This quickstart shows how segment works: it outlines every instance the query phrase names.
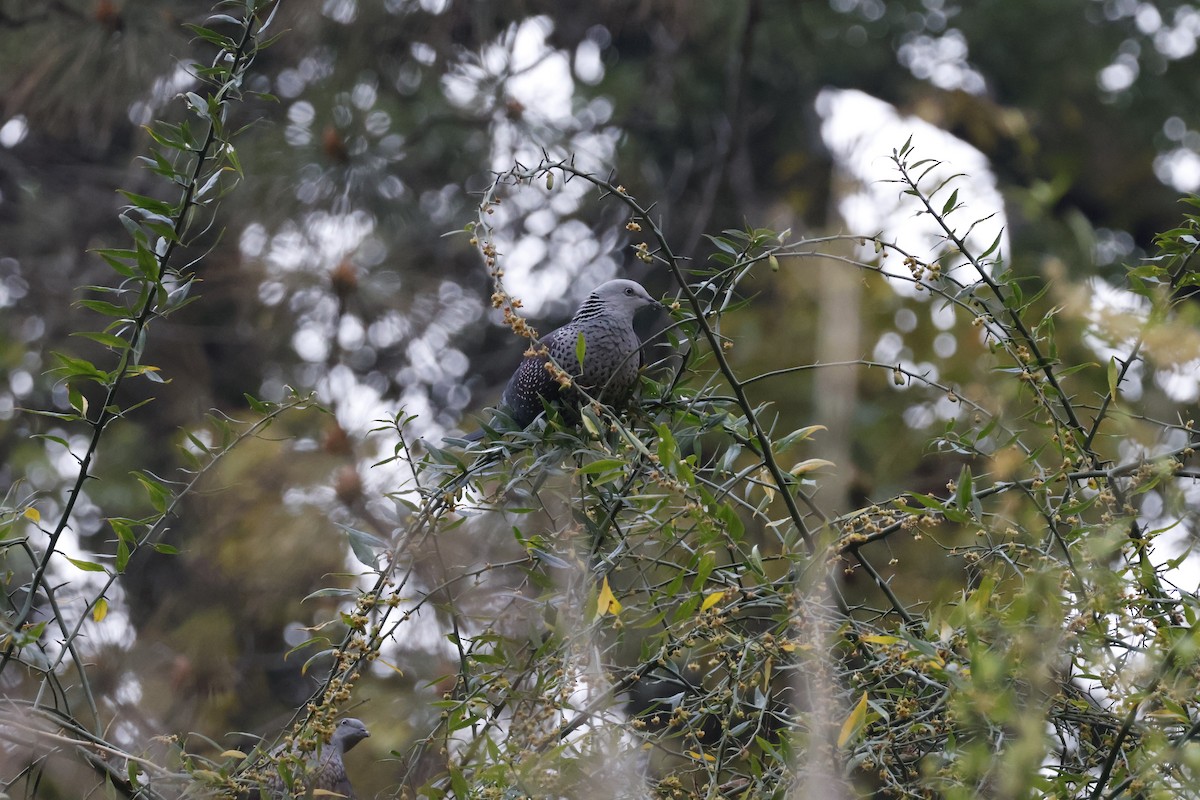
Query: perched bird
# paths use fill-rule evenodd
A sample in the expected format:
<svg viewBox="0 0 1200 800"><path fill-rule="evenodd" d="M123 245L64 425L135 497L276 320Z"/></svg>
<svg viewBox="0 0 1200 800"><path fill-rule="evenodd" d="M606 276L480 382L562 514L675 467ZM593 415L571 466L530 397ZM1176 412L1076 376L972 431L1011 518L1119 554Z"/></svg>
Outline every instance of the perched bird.
<svg viewBox="0 0 1200 800"><path fill-rule="evenodd" d="M631 280L617 279L601 284L583 302L569 323L532 342L535 352L544 346L546 353L525 356L510 379L503 393L499 410L506 414L518 428L526 428L543 411L543 402L559 405L569 410L578 406L580 398L573 388L564 388L558 377L546 368L548 356L569 375L573 383L593 398L610 405L625 403L634 388L642 362L640 341L632 325L636 311L648 307L663 307L639 284ZM583 339L583 365L578 359L580 335ZM469 442L482 438L482 431L465 437Z"/></svg>
<svg viewBox="0 0 1200 800"><path fill-rule="evenodd" d="M310 790L324 790L354 800L355 796L346 772L343 756L361 741L371 735L362 721L354 718L344 718L339 721L329 742L307 756L303 768L303 774L294 774L291 792L287 791L281 776L277 772L264 782L262 796L274 800L288 800L296 796L302 797ZM277 757L286 753L281 747L272 754Z"/></svg>

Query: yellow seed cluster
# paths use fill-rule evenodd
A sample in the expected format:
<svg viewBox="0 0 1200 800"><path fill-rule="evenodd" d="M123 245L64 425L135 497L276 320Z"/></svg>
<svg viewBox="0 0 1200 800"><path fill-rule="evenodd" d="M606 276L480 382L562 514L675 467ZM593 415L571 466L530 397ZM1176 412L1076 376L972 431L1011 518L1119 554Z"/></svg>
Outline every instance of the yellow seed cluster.
<svg viewBox="0 0 1200 800"><path fill-rule="evenodd" d="M941 265L937 262L929 263L922 262L913 256L907 256L904 260L904 265L910 272L914 280L920 281L927 278L931 280L937 279L941 275L942 269Z"/></svg>
<svg viewBox="0 0 1200 800"><path fill-rule="evenodd" d="M519 336L531 339L536 339L538 335L536 329L529 325L528 322L514 311L514 304L511 303L503 308L503 321L509 327Z"/></svg>
<svg viewBox="0 0 1200 800"><path fill-rule="evenodd" d="M543 365L545 369L563 389L571 387L573 381L569 374L550 361L548 361Z"/></svg>

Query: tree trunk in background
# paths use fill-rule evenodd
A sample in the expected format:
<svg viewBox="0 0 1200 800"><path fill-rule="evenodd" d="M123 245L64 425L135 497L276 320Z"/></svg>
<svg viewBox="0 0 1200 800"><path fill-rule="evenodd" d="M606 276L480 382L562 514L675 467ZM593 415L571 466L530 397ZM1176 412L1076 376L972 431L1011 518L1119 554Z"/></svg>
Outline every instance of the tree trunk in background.
<svg viewBox="0 0 1200 800"><path fill-rule="evenodd" d="M816 370L813 386L815 415L813 423L825 425L829 430L816 438L819 449L818 456L833 462L837 467L821 477L820 498L823 508L832 513L840 514L852 508L849 494L855 471L852 447L854 436L853 428L858 404L858 369L847 367L830 367ZM852 361L862 357L860 310L862 291L862 275L839 261L822 260L817 275L818 324L816 329L815 360L818 364ZM845 229L836 213L837 202L842 193L844 180L834 176L833 196L828 204L830 211L829 230ZM853 257L854 245L850 241L829 245L827 249L831 254Z"/></svg>

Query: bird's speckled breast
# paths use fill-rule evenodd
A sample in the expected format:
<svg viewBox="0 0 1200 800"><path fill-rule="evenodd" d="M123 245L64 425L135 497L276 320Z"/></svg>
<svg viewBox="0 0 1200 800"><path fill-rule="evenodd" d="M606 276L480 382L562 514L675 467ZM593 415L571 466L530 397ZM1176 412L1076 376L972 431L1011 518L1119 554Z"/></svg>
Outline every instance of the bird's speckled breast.
<svg viewBox="0 0 1200 800"><path fill-rule="evenodd" d="M546 345L553 359L575 378L581 388L604 402L614 403L623 401L634 386L640 364L639 351L640 341L632 328L617 321L600 318L569 324L558 331ZM584 364L581 370L576 354L579 332L584 335Z"/></svg>

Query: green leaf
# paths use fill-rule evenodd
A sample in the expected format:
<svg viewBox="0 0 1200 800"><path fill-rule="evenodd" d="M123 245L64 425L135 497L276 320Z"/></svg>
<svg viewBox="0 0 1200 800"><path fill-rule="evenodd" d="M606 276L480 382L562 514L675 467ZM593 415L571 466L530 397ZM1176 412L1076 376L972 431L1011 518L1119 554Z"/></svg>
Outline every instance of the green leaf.
<svg viewBox="0 0 1200 800"><path fill-rule="evenodd" d="M117 550L115 564L116 571L123 574L128 563L131 553L129 546L123 538L117 541Z"/></svg>
<svg viewBox="0 0 1200 800"><path fill-rule="evenodd" d="M1117 395L1119 372L1119 367L1115 356L1110 357L1107 369L1107 378L1109 395L1113 400L1117 400Z"/></svg>
<svg viewBox="0 0 1200 800"><path fill-rule="evenodd" d="M131 377L145 376L153 382L160 383L166 383L165 379L158 375L158 368L151 365L137 365L127 369L127 375Z"/></svg>
<svg viewBox="0 0 1200 800"><path fill-rule="evenodd" d="M527 547L527 552L541 562L556 569L570 569L572 565L563 559L548 552L542 548L531 545Z"/></svg>
<svg viewBox="0 0 1200 800"><path fill-rule="evenodd" d="M577 335L577 339L575 347L575 355L581 370L583 368L586 349L586 342L583 332L581 332Z"/></svg>
<svg viewBox="0 0 1200 800"><path fill-rule="evenodd" d="M231 169L239 176L243 175L243 170L238 156L235 150L230 146L228 146L225 155Z"/></svg>
<svg viewBox="0 0 1200 800"><path fill-rule="evenodd" d="M716 507L716 516L725 526L729 536L735 542L739 541L743 538L745 530L743 521L731 505L723 503Z"/></svg>
<svg viewBox="0 0 1200 800"><path fill-rule="evenodd" d="M88 360L74 357L54 350L51 354L61 365L53 371L64 377L81 377L93 380L103 385L107 385L110 380L109 374L100 370Z"/></svg>
<svg viewBox="0 0 1200 800"><path fill-rule="evenodd" d="M219 22L224 22L235 26L239 26L243 25L243 21L226 14L213 14L206 18L206 23Z"/></svg>
<svg viewBox="0 0 1200 800"><path fill-rule="evenodd" d="M326 597L337 597L341 598L358 597L361 593L356 589L352 589L333 587L327 587L308 594L303 601Z"/></svg>
<svg viewBox="0 0 1200 800"><path fill-rule="evenodd" d="M216 170L194 194L193 199L198 201L207 196L212 189L216 186L224 170Z"/></svg>
<svg viewBox="0 0 1200 800"><path fill-rule="evenodd" d="M177 174L173 165L155 148L150 148L151 157L139 156L135 159L141 162L151 171L162 176L169 178L173 178Z"/></svg>
<svg viewBox="0 0 1200 800"><path fill-rule="evenodd" d="M671 432L666 425L655 425L656 432L659 434L659 442L656 449L659 460L663 467L670 469L676 465L678 461L678 450L677 445Z"/></svg>
<svg viewBox="0 0 1200 800"><path fill-rule="evenodd" d="M970 507L972 499L974 495L973 488L973 480L969 466L964 464L961 470L957 483L955 499L955 504L959 509L966 510Z"/></svg>
<svg viewBox="0 0 1200 800"><path fill-rule="evenodd" d="M388 548L387 543L373 535L339 523L340 527L347 533L352 552L359 561L366 566L377 569L378 563L378 557L375 550Z"/></svg>
<svg viewBox="0 0 1200 800"><path fill-rule="evenodd" d="M759 547L756 543L753 545L747 558L747 565L757 576L761 578L765 576L765 569Z"/></svg>
<svg viewBox="0 0 1200 800"><path fill-rule="evenodd" d="M188 92L184 95L187 103L192 110L199 116L204 119L210 119L208 102L202 97L194 92Z"/></svg>
<svg viewBox="0 0 1200 800"><path fill-rule="evenodd" d="M468 797L471 794L470 787L461 770L452 766L449 770L450 783L454 796L462 798Z"/></svg>
<svg viewBox="0 0 1200 800"><path fill-rule="evenodd" d="M208 455L213 455L212 449L191 432L186 432L186 437L199 451Z"/></svg>
<svg viewBox="0 0 1200 800"><path fill-rule="evenodd" d="M43 620L35 624L30 625L20 632L17 638L18 645L30 644L41 639L49 620Z"/></svg>
<svg viewBox="0 0 1200 800"><path fill-rule="evenodd" d="M128 200L136 208L169 217L174 214L175 210L171 204L157 199L120 189L117 191Z"/></svg>
<svg viewBox="0 0 1200 800"><path fill-rule="evenodd" d="M159 266L158 259L150 248L144 242L138 242L136 250L136 265L141 274L149 280L157 282L159 278Z"/></svg>
<svg viewBox="0 0 1200 800"><path fill-rule="evenodd" d="M135 543L136 540L129 520L122 518L109 518L107 521L119 540L131 544Z"/></svg>
<svg viewBox="0 0 1200 800"><path fill-rule="evenodd" d="M139 481L145 489L153 508L160 514L165 512L172 493L160 482L146 473L134 473L135 479Z"/></svg>
<svg viewBox="0 0 1200 800"><path fill-rule="evenodd" d="M74 566L83 571L90 572L104 572L105 568L101 565L94 562L67 557L67 560L71 562Z"/></svg>
<svg viewBox="0 0 1200 800"><path fill-rule="evenodd" d="M237 44L228 37L212 30L195 24L186 24L182 26L189 30L198 37L224 50L234 50ZM224 17L227 15L219 15Z"/></svg>
<svg viewBox="0 0 1200 800"><path fill-rule="evenodd" d="M775 450L776 454L781 454L796 442L809 439L814 432L827 430L825 426L817 424L804 427L793 431L777 440L775 444Z"/></svg>
<svg viewBox="0 0 1200 800"><path fill-rule="evenodd" d="M143 221L143 225L149 230L170 242L179 242L179 236L176 231L174 222L170 220L160 220L148 219Z"/></svg>
<svg viewBox="0 0 1200 800"><path fill-rule="evenodd" d="M100 332L75 332L70 335L82 337L119 350L123 350L128 346L128 342L123 338L112 334Z"/></svg>
<svg viewBox="0 0 1200 800"><path fill-rule="evenodd" d="M601 432L603 424L596 416L590 407L586 407L582 410L581 417L581 423L588 433L597 438L601 437Z"/></svg>
<svg viewBox="0 0 1200 800"><path fill-rule="evenodd" d="M129 315L129 310L125 307L104 301L88 299L82 299L76 302L84 307L108 316L127 319Z"/></svg>
<svg viewBox="0 0 1200 800"><path fill-rule="evenodd" d="M1003 228L993 241L979 256L981 260L988 257L992 253L996 251L1003 237Z"/></svg>
<svg viewBox="0 0 1200 800"><path fill-rule="evenodd" d="M83 396L76 387L68 385L68 401L71 407L77 411L82 418L86 418L89 406L86 397Z"/></svg>
<svg viewBox="0 0 1200 800"><path fill-rule="evenodd" d="M1086 369L1095 368L1093 367L1099 366L1093 362L1082 362L1057 371L1057 375L1061 379Z"/></svg>
<svg viewBox="0 0 1200 800"><path fill-rule="evenodd" d="M625 465L624 461L617 459L599 459L582 467L575 472L577 476L600 474L615 470L622 471Z"/></svg>
<svg viewBox="0 0 1200 800"><path fill-rule="evenodd" d="M79 415L73 414L63 414L51 412L42 412L35 410L25 409L26 413L30 413L62 420L65 421L76 421L80 419ZM30 437L34 439L39 439L55 443L60 445L69 451L70 449L70 443L62 437L49 434L34 434Z"/></svg>
<svg viewBox="0 0 1200 800"><path fill-rule="evenodd" d="M705 238L709 239L718 249L728 254L736 256L739 250L728 239L721 237L716 237L705 234Z"/></svg>
<svg viewBox="0 0 1200 800"><path fill-rule="evenodd" d="M179 126L160 122L156 127L143 126L143 128L154 141L163 146L175 150L186 150L188 143L183 140L182 132Z"/></svg>
<svg viewBox="0 0 1200 800"><path fill-rule="evenodd" d="M257 413L264 415L270 413L271 409L269 404L263 401L261 401L248 394L244 393L243 396L250 408Z"/></svg>
<svg viewBox="0 0 1200 800"><path fill-rule="evenodd" d="M118 220L134 240L139 243L145 242L146 237L138 222L134 220L127 214L123 212L118 215Z"/></svg>
<svg viewBox="0 0 1200 800"><path fill-rule="evenodd" d="M955 189L944 204L942 210L942 216L946 216L952 211L953 211L957 203L958 189Z"/></svg>

